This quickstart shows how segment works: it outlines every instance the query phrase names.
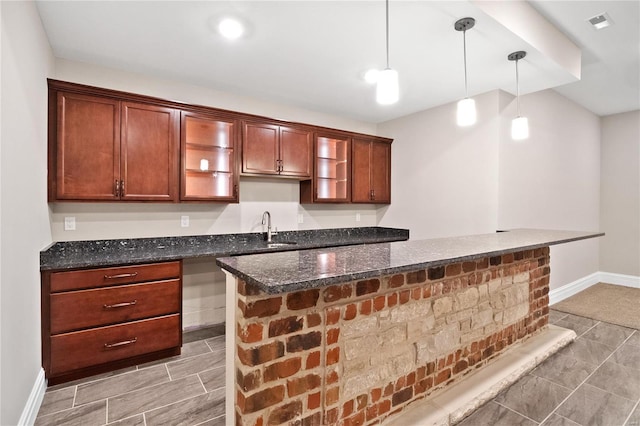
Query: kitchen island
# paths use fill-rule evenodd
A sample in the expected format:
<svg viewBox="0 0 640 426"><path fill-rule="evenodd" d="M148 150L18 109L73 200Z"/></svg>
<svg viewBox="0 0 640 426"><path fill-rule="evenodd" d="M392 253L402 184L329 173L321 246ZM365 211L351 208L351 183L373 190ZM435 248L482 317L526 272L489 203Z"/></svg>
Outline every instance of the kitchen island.
<svg viewBox="0 0 640 426"><path fill-rule="evenodd" d="M304 425L373 423L402 412L409 404L451 384L491 361L516 343L521 342L545 328L548 322L549 246L604 235L596 232L515 230L484 235L417 241L409 241L236 257L218 258L217 263L227 274L227 373L227 420L242 425L295 423Z"/></svg>

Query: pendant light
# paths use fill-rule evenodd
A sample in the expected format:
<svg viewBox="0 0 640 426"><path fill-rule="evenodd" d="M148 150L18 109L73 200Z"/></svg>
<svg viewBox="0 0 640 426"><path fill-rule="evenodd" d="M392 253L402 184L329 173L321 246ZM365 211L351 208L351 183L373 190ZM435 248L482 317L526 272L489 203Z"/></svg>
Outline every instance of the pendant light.
<svg viewBox="0 0 640 426"><path fill-rule="evenodd" d="M458 126L469 126L475 124L477 116L475 102L476 101L468 97L467 67L466 52L466 31L474 27L475 23L475 19L470 17L459 19L454 25L454 30L463 32L463 44L464 66L465 98L461 100L457 103L457 122Z"/></svg>
<svg viewBox="0 0 640 426"><path fill-rule="evenodd" d="M378 73L377 78L376 97L377 103L385 105L392 104L398 102L399 96L398 73L389 67L389 0L386 0L386 68Z"/></svg>
<svg viewBox="0 0 640 426"><path fill-rule="evenodd" d="M511 136L513 140L523 140L529 138L529 129L527 117L522 117L520 114L519 87L518 61L526 56L526 51L517 51L508 55L508 61L515 61L516 73L516 90L517 112L517 117L512 120L511 129Z"/></svg>

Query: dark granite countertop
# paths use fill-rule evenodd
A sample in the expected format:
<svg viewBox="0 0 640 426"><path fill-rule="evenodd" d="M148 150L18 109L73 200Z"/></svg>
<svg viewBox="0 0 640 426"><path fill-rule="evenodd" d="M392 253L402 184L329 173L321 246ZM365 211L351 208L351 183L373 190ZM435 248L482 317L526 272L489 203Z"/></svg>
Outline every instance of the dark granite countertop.
<svg viewBox="0 0 640 426"><path fill-rule="evenodd" d="M129 239L57 242L40 252L40 270L60 270L165 261L211 256L216 257L310 249L358 244L366 244L405 240L409 239L409 231L405 229L378 227L360 227L313 230L291 231L280 231L273 239L273 243L296 243L269 246L264 239L264 233L249 233Z"/></svg>
<svg viewBox="0 0 640 426"><path fill-rule="evenodd" d="M233 257L218 258L216 262L223 269L268 293L273 294L326 286L332 284L403 272L518 251L543 247L602 236L604 233L568 231L519 229L505 232L458 237L423 240L415 240L375 244L364 246L355 246Z"/></svg>

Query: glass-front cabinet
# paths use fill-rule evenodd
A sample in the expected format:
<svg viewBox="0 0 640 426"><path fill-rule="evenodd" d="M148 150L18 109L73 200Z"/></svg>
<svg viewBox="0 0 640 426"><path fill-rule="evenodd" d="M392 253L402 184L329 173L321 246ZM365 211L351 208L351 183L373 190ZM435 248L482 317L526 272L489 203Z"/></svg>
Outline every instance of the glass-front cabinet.
<svg viewBox="0 0 640 426"><path fill-rule="evenodd" d="M315 175L315 201L320 202L349 202L351 189L350 176L350 164L349 159L350 151L350 138L340 137L328 135L318 134L316 138Z"/></svg>
<svg viewBox="0 0 640 426"><path fill-rule="evenodd" d="M182 111L181 124L182 173L181 190L181 200L238 202L238 181L237 144L238 124L236 120Z"/></svg>

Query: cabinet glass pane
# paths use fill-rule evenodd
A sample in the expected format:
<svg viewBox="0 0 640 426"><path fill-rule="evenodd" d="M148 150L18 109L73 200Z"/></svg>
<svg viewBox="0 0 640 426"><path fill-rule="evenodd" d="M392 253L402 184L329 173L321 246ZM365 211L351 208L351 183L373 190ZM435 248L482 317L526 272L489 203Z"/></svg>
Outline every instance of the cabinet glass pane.
<svg viewBox="0 0 640 426"><path fill-rule="evenodd" d="M316 178L317 199L335 200L346 199L348 194L347 190L348 186L347 175L347 155L348 141L324 137L317 137Z"/></svg>
<svg viewBox="0 0 640 426"><path fill-rule="evenodd" d="M187 144L186 151L186 169L189 171L199 170L200 171L212 171L231 172L233 151L230 149L226 149L214 148L206 149L198 147L191 147Z"/></svg>
<svg viewBox="0 0 640 426"><path fill-rule="evenodd" d="M210 146L223 147L232 147L232 132L233 124L228 122L220 121L205 120L192 117L186 117L186 143Z"/></svg>
<svg viewBox="0 0 640 426"><path fill-rule="evenodd" d="M189 197L233 197L233 174L222 172L209 172L187 171L185 185L185 195Z"/></svg>

